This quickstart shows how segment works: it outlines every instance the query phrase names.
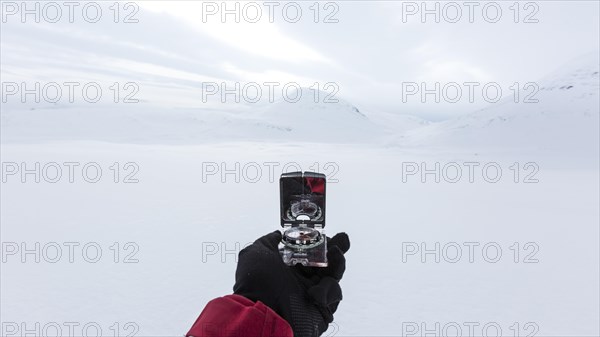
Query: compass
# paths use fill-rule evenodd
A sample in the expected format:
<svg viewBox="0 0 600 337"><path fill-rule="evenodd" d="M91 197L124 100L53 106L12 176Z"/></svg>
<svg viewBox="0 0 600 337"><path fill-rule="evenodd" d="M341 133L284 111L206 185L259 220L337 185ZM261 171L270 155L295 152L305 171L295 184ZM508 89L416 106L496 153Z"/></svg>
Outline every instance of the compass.
<svg viewBox="0 0 600 337"><path fill-rule="evenodd" d="M292 246L298 248L302 248L306 249L314 247L322 243L323 241L323 235L317 230L312 228L306 227L294 227L285 231L283 235L283 240L284 245L288 246Z"/></svg>

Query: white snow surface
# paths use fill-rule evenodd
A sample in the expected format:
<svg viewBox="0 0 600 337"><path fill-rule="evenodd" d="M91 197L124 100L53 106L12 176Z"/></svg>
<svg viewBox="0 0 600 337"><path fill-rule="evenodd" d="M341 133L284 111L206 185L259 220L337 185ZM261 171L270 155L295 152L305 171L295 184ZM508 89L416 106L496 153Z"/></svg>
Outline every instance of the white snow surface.
<svg viewBox="0 0 600 337"><path fill-rule="evenodd" d="M7 144L2 147L3 162L29 163L97 162L103 169L103 179L94 184L83 181L79 172L70 184L66 175L57 183L21 181L12 175L2 187L2 242L25 242L30 249L39 244L77 242L73 263L69 263L66 246L58 263L34 262L31 253L22 264L20 254L8 256L2 267L2 316L4 322L98 322L107 336L114 322L136 322L140 336L176 336L186 332L209 299L231 293L234 280L236 243L241 247L278 227L278 176L284 163L297 162L304 168L334 162L336 184L329 182L327 233L348 232L353 245L347 255L347 272L341 283L345 295L332 328L338 336L402 336L402 322L424 322L429 326L479 321L479 336L483 325L496 321L507 336L512 325L535 322L541 336L592 336L598 333L598 168L553 168L552 161L535 155L452 153L335 145L238 143L186 146L137 145L79 142L47 144ZM427 163L431 169L436 162L475 162L500 162L505 176L496 184L484 182L478 169L474 184L464 176L459 183L435 182L422 183L417 175L402 183L402 162ZM230 171L236 164L259 163L263 176L255 183L229 175L223 184L220 175L210 176L202 183L202 163L225 163ZM462 246L462 256L457 264L444 260L456 256L451 246L438 264L431 253L423 264L420 255L408 256L402 261L402 242L426 243L428 249L454 242ZM514 183L510 166L513 161L538 163L537 184ZM113 183L112 162L135 162L139 167L136 184ZM99 243L104 254L98 263L85 262L81 248L88 242ZM488 243L497 243L503 249L499 263L485 262L481 247ZM132 241L140 250L132 256L140 263L124 264L122 260L135 250L123 246ZM479 243L470 264L466 242ZM520 242L520 263L514 263L513 242ZM266 162L279 163L271 183ZM114 263L113 242L120 243L120 263ZM523 264L526 256L538 259L539 263ZM47 259L56 256L50 246ZM207 255L214 247L219 247L215 255Z"/></svg>

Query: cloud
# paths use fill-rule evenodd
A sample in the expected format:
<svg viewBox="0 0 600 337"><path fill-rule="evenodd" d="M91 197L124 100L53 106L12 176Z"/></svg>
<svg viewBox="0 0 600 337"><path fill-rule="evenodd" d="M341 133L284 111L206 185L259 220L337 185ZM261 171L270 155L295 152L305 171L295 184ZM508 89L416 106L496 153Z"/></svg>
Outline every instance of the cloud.
<svg viewBox="0 0 600 337"><path fill-rule="evenodd" d="M203 16L203 4L208 2L171 1L165 2L146 1L139 3L141 7L151 11L160 12L175 16L201 32L228 45L248 53L268 58L296 63L307 62L334 63L315 50L287 36L278 29L276 25L268 22L268 20L252 23L242 20L237 24L232 16L228 17L227 22L222 23L219 15Z"/></svg>

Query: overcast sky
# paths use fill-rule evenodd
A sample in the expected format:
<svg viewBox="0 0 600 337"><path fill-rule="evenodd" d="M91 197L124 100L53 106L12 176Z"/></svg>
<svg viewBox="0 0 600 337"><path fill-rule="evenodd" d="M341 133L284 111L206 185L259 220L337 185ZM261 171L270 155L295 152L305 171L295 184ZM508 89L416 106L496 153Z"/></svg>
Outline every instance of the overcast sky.
<svg viewBox="0 0 600 337"><path fill-rule="evenodd" d="M48 73L66 66L86 72L85 66L100 65L105 73L135 72L178 81L196 87L201 81L282 82L294 81L309 86L317 81L321 87L328 82L335 82L339 89L338 95L365 110L415 114L430 119L442 119L473 111L486 104L482 99L470 104L466 98L456 103L435 103L431 98L423 105L417 95L402 100L403 85L410 82L423 83L432 88L435 82L445 83L473 81L479 83L498 82L506 96L512 83L535 82L571 59L599 50L599 6L597 1L556 1L520 3L518 11L512 2L493 2L484 9L488 1L469 8L464 2L440 3L440 23L435 22L435 14L428 14L422 23L420 2L362 1L318 3L318 23L314 23L317 10L313 1L267 7L264 2L257 2L263 14L256 24L256 6L240 3L240 22L236 23L233 14L228 14L222 24L220 3L142 1L136 17L140 22L133 25L117 25L104 22L94 25L83 23L38 26L2 23L3 75L29 71L37 64L52 63L52 67L38 67ZM297 8L299 3L303 15L294 23ZM449 22L457 19L457 7L463 13L457 23ZM436 2L428 2L428 9L434 9ZM233 9L236 3L228 3L229 9ZM496 13L498 6L502 12L500 17Z"/></svg>
<svg viewBox="0 0 600 337"><path fill-rule="evenodd" d="M287 75L287 79L307 78L320 82L333 81L339 84L340 94L354 103L375 109L405 111L409 106L411 112L432 115L452 113L466 108L457 104L409 104L401 104L402 82L435 83L474 81L485 83L492 81L507 84L502 86L507 91L511 83L535 81L570 59L599 49L598 1L562 1L521 3L518 11L512 2L496 2L482 10L486 2L470 7L457 2L462 15L456 24L457 6L439 3L440 23L435 22L435 14L426 14L424 23L421 15L424 9L435 9L436 3L430 2L426 8L418 7L422 2L407 4L383 1L335 2L325 9L325 2L319 6L319 23L314 23L316 10L312 1L299 3L303 14L299 22L293 23L297 6L288 6L285 12L282 6L273 7L272 15L262 1L262 16L258 23L248 23L257 16L253 6L240 4L240 24L231 13L225 16L226 24L221 23L223 8L205 4L182 2L176 3L142 2L145 8L181 18L199 32L236 49L236 53L225 58L221 64L214 66L228 69L249 81L268 78L267 74ZM324 23L327 14L338 23ZM503 12L496 20L497 3ZM227 9L235 9L231 3Z"/></svg>

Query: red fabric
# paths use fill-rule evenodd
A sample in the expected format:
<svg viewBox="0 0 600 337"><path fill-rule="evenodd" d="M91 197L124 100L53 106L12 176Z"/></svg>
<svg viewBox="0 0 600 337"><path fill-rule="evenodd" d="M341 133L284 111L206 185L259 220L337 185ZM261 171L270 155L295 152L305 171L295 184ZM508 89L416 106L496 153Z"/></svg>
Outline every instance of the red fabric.
<svg viewBox="0 0 600 337"><path fill-rule="evenodd" d="M293 337L293 332L289 324L275 312L260 301L254 302L242 296L236 295L230 295L212 300L208 303L186 336L192 337Z"/></svg>

